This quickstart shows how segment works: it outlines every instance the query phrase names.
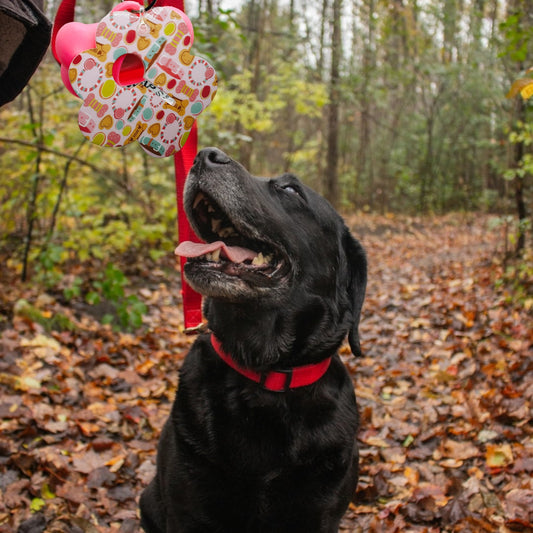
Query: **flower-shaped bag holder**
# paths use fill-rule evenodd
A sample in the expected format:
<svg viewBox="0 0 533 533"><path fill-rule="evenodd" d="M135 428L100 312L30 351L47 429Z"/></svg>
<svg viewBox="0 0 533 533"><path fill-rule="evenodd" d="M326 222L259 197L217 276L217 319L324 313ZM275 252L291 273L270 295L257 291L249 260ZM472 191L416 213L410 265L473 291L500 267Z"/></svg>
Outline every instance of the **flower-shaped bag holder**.
<svg viewBox="0 0 533 533"><path fill-rule="evenodd" d="M197 117L211 102L217 90L217 78L213 67L204 59L189 53L193 42L193 30L190 20L182 11L170 6L156 7L145 10L135 1L126 1L118 5L98 23L89 25L76 22L71 22L61 27L56 36L54 52L62 68L62 78L67 88L83 100L78 117L80 130L86 138L97 145L110 147L126 145L137 141L145 151L157 157L170 156L183 147Z"/></svg>

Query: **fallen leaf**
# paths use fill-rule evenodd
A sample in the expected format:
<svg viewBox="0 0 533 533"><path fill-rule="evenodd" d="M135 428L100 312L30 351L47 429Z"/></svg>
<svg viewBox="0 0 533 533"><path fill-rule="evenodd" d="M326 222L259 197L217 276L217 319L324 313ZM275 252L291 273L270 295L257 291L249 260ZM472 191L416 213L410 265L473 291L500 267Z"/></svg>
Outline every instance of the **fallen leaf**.
<svg viewBox="0 0 533 533"><path fill-rule="evenodd" d="M520 520L529 527L533 529L533 490L527 489L513 489L506 495L505 502L505 506L508 520Z"/></svg>
<svg viewBox="0 0 533 533"><path fill-rule="evenodd" d="M513 455L511 446L507 443L501 445L497 445L487 444L486 459L487 466L494 468L499 468L504 467L510 464L514 461Z"/></svg>
<svg viewBox="0 0 533 533"><path fill-rule="evenodd" d="M75 485L69 482L67 482L57 487L57 496L74 503L80 504L87 501L89 496L85 485Z"/></svg>
<svg viewBox="0 0 533 533"><path fill-rule="evenodd" d="M443 457L447 457L456 460L456 461L465 460L479 456L480 452L479 448L470 442L466 441L457 441L450 439L446 439L442 444L440 448Z"/></svg>
<svg viewBox="0 0 533 533"><path fill-rule="evenodd" d="M101 467L106 466L106 464L111 458L108 453L104 453L100 454L95 452L92 450L88 450L73 456L72 461L73 468L78 472L86 474L90 474L94 470Z"/></svg>

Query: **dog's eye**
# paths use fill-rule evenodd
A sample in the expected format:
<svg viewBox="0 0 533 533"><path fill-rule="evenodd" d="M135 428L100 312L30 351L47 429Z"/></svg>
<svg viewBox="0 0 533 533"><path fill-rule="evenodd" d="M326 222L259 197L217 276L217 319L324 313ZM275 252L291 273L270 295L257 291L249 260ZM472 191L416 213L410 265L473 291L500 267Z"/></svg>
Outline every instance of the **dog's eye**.
<svg viewBox="0 0 533 533"><path fill-rule="evenodd" d="M296 197L300 200L306 200L306 196L303 189L298 182L298 181L290 179L271 179L270 184L277 193L281 198Z"/></svg>
<svg viewBox="0 0 533 533"><path fill-rule="evenodd" d="M301 194L299 190L293 186L291 185L288 185L281 187L284 191L290 193L290 194L294 194L300 196L301 196Z"/></svg>

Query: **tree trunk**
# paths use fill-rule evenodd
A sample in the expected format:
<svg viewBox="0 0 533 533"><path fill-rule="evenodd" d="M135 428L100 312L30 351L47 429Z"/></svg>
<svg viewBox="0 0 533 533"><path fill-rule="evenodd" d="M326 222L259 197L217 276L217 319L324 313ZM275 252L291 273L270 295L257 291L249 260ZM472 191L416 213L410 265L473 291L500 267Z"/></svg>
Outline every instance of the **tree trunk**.
<svg viewBox="0 0 533 533"><path fill-rule="evenodd" d="M520 255L523 251L525 247L525 234L524 223L527 218L527 211L524 196L524 177L516 175L513 181L514 185L515 201L518 219L518 226L517 239L515 251L516 255ZM513 160L511 164L513 168L519 168L525 153L525 146L523 141L517 141L514 145L512 154ZM515 114L516 120L525 123L526 119L526 107L522 97L515 98Z"/></svg>
<svg viewBox="0 0 533 533"><path fill-rule="evenodd" d="M374 42L374 29L375 23L373 17L375 7L374 0L368 0L363 3L362 10L366 5L367 13L361 12L361 19L366 18L367 28L366 42L364 44L364 48L362 62L362 82L360 99L361 103L360 111L359 142L356 161L357 178L359 182L364 181L366 185L367 193L366 198L371 207L374 207L374 175L372 141L371 121L372 101L370 87L370 82L375 69L376 60Z"/></svg>
<svg viewBox="0 0 533 533"><path fill-rule="evenodd" d="M320 79L325 79L324 72L324 52L326 47L325 38L325 32L327 16L329 5L328 0L322 0L322 8L320 28L319 45L319 56L317 66L317 72Z"/></svg>
<svg viewBox="0 0 533 533"><path fill-rule="evenodd" d="M342 0L333 0L333 13L332 28L333 26L331 53L331 69L329 93L330 101L328 111L327 163L326 166L326 189L325 193L326 197L334 207L338 207L340 202L339 186L338 179L338 137L339 133L338 124L339 120L340 94L339 88L340 78L341 44L341 22Z"/></svg>
<svg viewBox="0 0 533 533"><path fill-rule="evenodd" d="M513 182L514 187L516 211L518 219L518 225L517 238L515 252L517 256L522 254L525 247L525 222L527 218L527 211L524 196L524 184L525 176L515 175ZM533 10L529 0L512 0L508 6L508 16L516 15L518 17L514 30L516 34L522 34L525 28L530 27L533 20ZM521 123L524 124L527 122L527 111L525 103L521 97L515 99L515 105L513 109L513 124ZM524 141L519 140L514 144L511 164L511 168L517 169L520 168L526 150ZM532 49L528 48L525 55L518 60L516 64L519 71L523 70L525 64L528 64Z"/></svg>
<svg viewBox="0 0 533 533"><path fill-rule="evenodd" d="M257 95L260 89L261 81L261 64L262 52L261 48L264 37L264 18L265 2L262 0L251 0L248 9L248 35L252 38L247 60L249 69L253 72L250 82L250 93ZM240 143L240 153L239 160L245 167L250 168L252 156L253 142L247 140ZM245 131L239 123L237 133L243 134L248 137L249 132Z"/></svg>
<svg viewBox="0 0 533 533"><path fill-rule="evenodd" d="M23 255L23 264L21 276L22 281L27 282L29 262L29 255L33 240L34 225L37 219L37 200L42 179L41 169L42 153L40 147L42 143L43 104L40 100L39 113L38 119L35 114L31 93L28 89L26 92L30 122L36 146L35 170L32 179L32 185L26 213L27 223L27 230Z"/></svg>

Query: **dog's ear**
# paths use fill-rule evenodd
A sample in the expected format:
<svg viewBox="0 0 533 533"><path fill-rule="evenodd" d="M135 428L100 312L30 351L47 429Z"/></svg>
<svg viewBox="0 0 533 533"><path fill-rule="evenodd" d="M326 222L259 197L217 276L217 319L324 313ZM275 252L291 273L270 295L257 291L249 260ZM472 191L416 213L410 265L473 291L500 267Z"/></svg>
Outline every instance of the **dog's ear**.
<svg viewBox="0 0 533 533"><path fill-rule="evenodd" d="M348 272L348 296L352 305L352 326L348 334L348 338L352 353L356 356L361 356L361 350L358 328L366 289L367 275L367 262L364 250L360 243L352 236L349 230L345 226L343 238L343 247L346 255Z"/></svg>

